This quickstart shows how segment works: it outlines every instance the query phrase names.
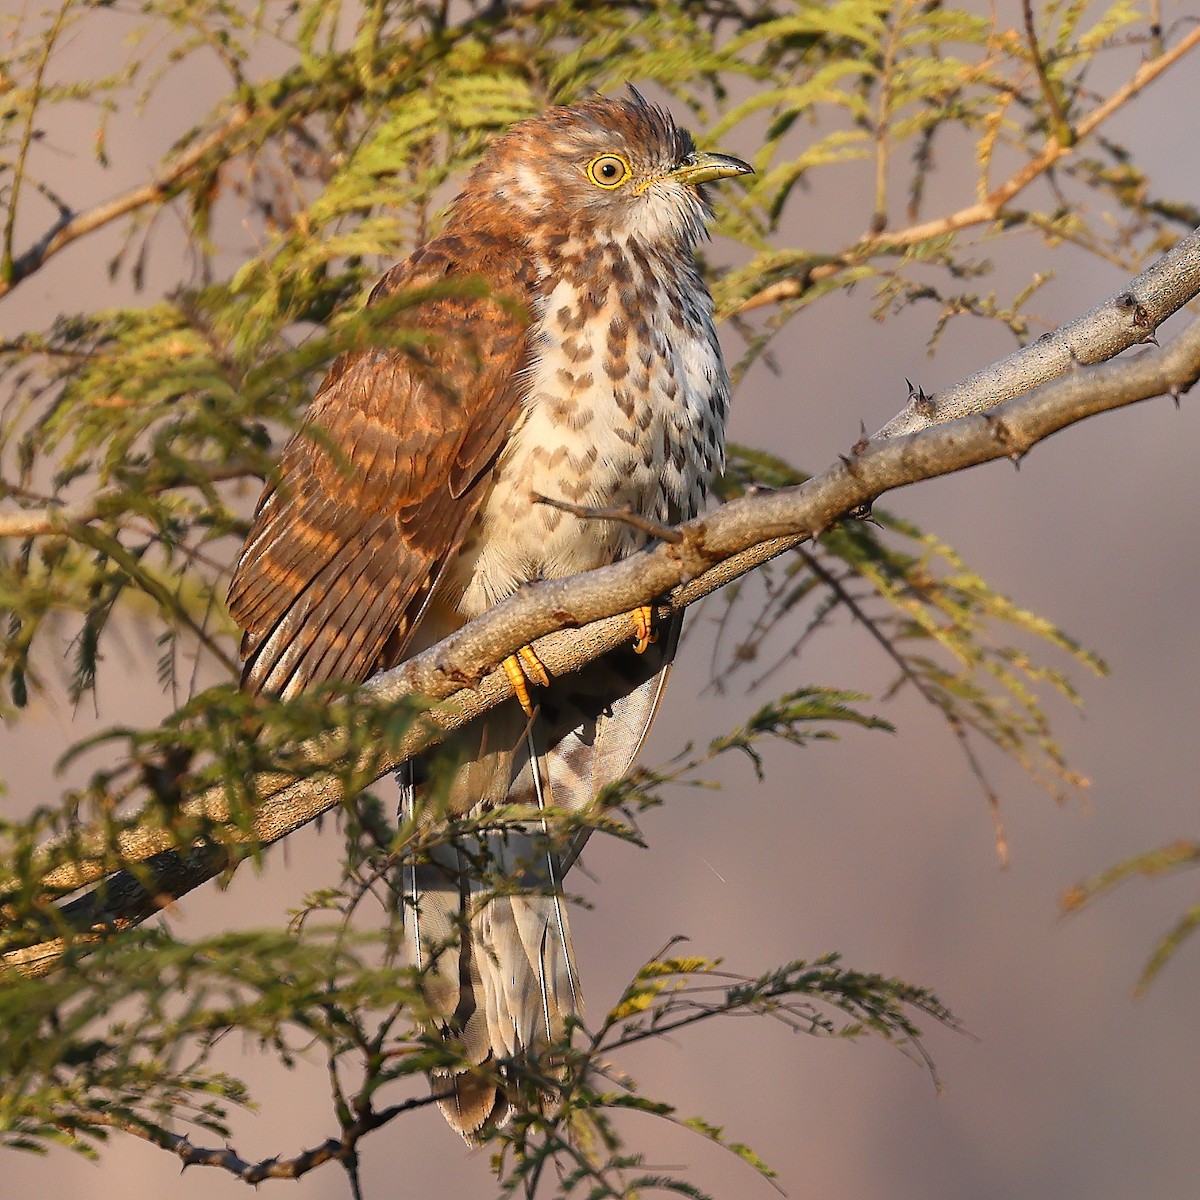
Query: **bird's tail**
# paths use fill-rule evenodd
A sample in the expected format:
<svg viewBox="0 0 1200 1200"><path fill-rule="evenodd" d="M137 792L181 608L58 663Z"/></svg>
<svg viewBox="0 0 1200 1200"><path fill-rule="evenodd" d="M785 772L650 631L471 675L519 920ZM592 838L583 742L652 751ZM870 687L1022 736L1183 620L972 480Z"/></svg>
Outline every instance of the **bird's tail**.
<svg viewBox="0 0 1200 1200"><path fill-rule="evenodd" d="M546 829L516 827L439 846L403 872L406 931L410 960L421 972L425 995L440 1030L461 1060L454 1068L435 1072L431 1081L448 1122L471 1142L489 1125L504 1123L510 1116L520 1082L517 1076L525 1065L544 1072L550 1067L548 1050L564 1038L568 1017L582 1017L582 1004L557 853ZM405 802L411 806L416 794L410 789Z"/></svg>
<svg viewBox="0 0 1200 1200"><path fill-rule="evenodd" d="M480 1141L488 1126L504 1124L523 1095L538 1095L537 1079L550 1086L558 1070L552 1049L563 1042L571 1018L583 1019L583 999L572 946L562 878L586 841L587 827L564 830L554 811L578 812L593 804L603 787L626 774L646 735L663 690L675 638L667 635L644 656L622 651L538 693L540 711L530 723L515 703L506 704L463 733L456 748L459 764L444 787L428 791L446 795L446 803L422 803L411 773L401 780L402 802L410 818L433 823L430 807L451 817L480 814L504 804L545 812L547 817L440 844L402 871L407 942L411 962L421 970L426 999L439 1030L460 1059L455 1068L434 1073L431 1081L448 1122L470 1142Z"/></svg>

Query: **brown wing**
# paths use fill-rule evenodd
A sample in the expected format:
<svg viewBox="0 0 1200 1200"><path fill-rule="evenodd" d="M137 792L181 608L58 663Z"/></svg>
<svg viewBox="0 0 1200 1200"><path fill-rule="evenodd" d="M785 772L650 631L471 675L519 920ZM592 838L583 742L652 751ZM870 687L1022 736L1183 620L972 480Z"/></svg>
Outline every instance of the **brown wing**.
<svg viewBox="0 0 1200 1200"><path fill-rule="evenodd" d="M488 296L441 296L403 310L396 319L423 335L421 348L353 352L337 360L318 392L306 421L282 452L277 479L265 489L230 586L229 610L243 631L244 688L289 696L322 679L363 680L377 667L386 643L390 655L407 642L423 605L459 546L484 495L487 479L517 415L535 278L517 246L484 234L438 238L388 273L372 293L371 300L452 277L478 276L488 285Z"/></svg>

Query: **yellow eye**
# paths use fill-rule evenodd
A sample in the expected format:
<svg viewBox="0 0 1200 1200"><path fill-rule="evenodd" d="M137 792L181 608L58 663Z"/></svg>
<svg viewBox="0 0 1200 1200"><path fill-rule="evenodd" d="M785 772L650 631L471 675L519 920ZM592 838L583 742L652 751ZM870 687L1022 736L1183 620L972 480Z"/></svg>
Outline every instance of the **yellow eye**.
<svg viewBox="0 0 1200 1200"><path fill-rule="evenodd" d="M631 168L627 160L616 154L605 154L593 160L587 167L587 175L591 182L604 189L615 189L627 181L631 174Z"/></svg>

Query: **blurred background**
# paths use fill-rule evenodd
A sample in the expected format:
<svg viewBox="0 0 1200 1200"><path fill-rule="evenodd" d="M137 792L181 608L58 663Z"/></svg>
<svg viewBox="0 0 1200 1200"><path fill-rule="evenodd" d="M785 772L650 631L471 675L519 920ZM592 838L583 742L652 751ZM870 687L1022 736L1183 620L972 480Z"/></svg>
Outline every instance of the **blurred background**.
<svg viewBox="0 0 1200 1200"><path fill-rule="evenodd" d="M1060 625L1107 660L1112 676L1099 681L1073 669L1085 706L1051 705L1069 763L1091 779L1091 788L1059 806L1008 766L995 763L1012 861L1000 869L989 810L946 727L913 696L864 705L897 725L896 735L847 729L839 742L769 750L765 784L734 757L718 765L719 790L680 789L642 821L649 849L594 838L573 883L593 904L571 917L591 1011L607 1010L638 965L676 934L746 974L837 949L848 965L930 986L963 1022L964 1032L926 1028L943 1095L923 1069L874 1038L852 1043L794 1035L772 1021L725 1020L623 1053L619 1063L653 1095L718 1124L762 1155L789 1196L998 1200L1015 1196L1192 1198L1200 1172L1200 948L1184 948L1145 997L1134 999L1134 983L1155 942L1195 898L1195 877L1132 885L1070 920L1058 910L1063 889L1119 859L1196 831L1200 554L1193 528L1200 432L1194 396L1177 410L1164 399L1098 418L1043 443L1016 469L1003 462L887 496L885 507L942 536L997 588ZM1011 350L1005 331L967 319L952 323L933 359L924 352L931 316L919 308L878 324L867 292L836 295L806 310L739 386L729 435L817 471L904 404L906 377L932 392ZM52 767L64 744L111 720L153 723L170 707L153 683L153 652L131 636L122 659L110 652L98 696L104 717L45 703L17 728L0 730L9 812L21 813L58 794ZM5 1194L130 1200L238 1196L243 1184L201 1167L182 1175L173 1156L119 1135L95 1166L64 1150L44 1158L4 1153ZM178 904L168 921L181 936L279 921L306 891L334 879L341 840L329 826L306 829L270 854L263 874L245 867L226 892L210 887ZM367 1139L361 1147L365 1194L471 1197L491 1194L488 1153L466 1149L434 1110L421 1110ZM229 1066L249 1077L262 1111L237 1117L234 1146L246 1158L293 1154L333 1133L322 1066L261 1069L252 1045L229 1044ZM1159 193L1200 197L1194 114L1200 111L1200 73L1185 65L1156 84L1114 123L1114 135L1134 146ZM650 765L732 726L766 697L710 687L710 647L720 602L698 611L645 759ZM110 282L104 264L118 243L114 232L71 248L0 305L0 334L45 325L60 311L136 300L124 276ZM1056 275L1031 306L1049 330L1123 285L1121 270L1065 248L1049 264L1040 243L1028 236L994 244L998 289L1051 264ZM63 130L63 173L79 206L147 175L188 120L162 101L111 131L112 170L98 174ZM816 683L879 695L893 671L869 636L842 619L771 680L775 691ZM691 1164L690 1177L715 1196L770 1196L768 1183L696 1137L641 1118L627 1129L651 1166ZM851 206L859 176L849 167L803 197L783 238L814 247L838 245L865 227L869 213ZM328 1165L297 1183L268 1183L272 1193L307 1200L348 1194L342 1172ZM142 303L187 271L165 228L151 257ZM221 89L190 59L169 86L197 117ZM951 156L941 161L935 200L970 201L974 170L964 147L960 188ZM730 358L743 347L723 329ZM753 146L721 146L749 158Z"/></svg>

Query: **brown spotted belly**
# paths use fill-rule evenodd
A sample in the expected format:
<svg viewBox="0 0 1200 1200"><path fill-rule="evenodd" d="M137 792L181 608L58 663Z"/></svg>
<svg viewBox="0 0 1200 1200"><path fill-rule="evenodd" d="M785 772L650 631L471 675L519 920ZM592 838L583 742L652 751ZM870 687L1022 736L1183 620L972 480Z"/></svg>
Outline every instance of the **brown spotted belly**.
<svg viewBox="0 0 1200 1200"><path fill-rule="evenodd" d="M682 330L668 320L630 319L615 286L598 302L592 292L591 312L568 283L561 283L550 293L537 338L541 353L530 372L530 389L516 427L497 465L491 487L453 568L460 612L472 617L528 581L568 575L610 563L643 547L648 535L614 520L581 518L534 500L541 495L590 508L626 508L662 523L675 523L700 511L711 479L723 464L723 426L729 386L707 311L697 312L694 326ZM669 312L687 312L676 304Z"/></svg>

